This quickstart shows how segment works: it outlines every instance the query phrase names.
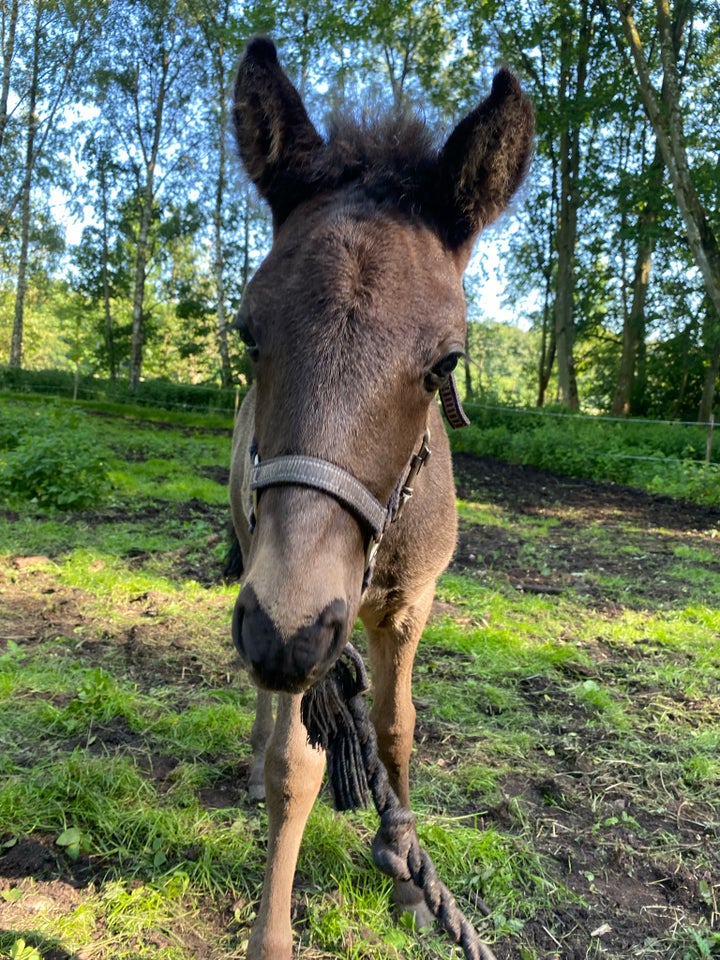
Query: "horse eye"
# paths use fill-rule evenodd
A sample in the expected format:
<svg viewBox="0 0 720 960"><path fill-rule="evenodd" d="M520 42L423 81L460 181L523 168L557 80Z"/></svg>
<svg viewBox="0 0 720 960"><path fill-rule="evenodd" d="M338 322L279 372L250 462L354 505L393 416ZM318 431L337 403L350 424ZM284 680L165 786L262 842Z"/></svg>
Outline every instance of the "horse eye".
<svg viewBox="0 0 720 960"><path fill-rule="evenodd" d="M258 347L256 342L245 323L238 317L233 324L233 328L237 331L242 341L245 345L248 354L253 361L257 360L259 353Z"/></svg>
<svg viewBox="0 0 720 960"><path fill-rule="evenodd" d="M425 387L430 392L434 392L445 383L456 368L457 364L463 355L462 352L455 351L448 354L430 368L425 375Z"/></svg>

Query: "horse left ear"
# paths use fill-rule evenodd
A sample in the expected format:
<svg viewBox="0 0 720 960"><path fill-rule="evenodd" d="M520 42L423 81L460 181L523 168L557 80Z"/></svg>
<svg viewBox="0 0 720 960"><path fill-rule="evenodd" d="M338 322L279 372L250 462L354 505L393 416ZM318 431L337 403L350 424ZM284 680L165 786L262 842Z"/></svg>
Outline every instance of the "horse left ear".
<svg viewBox="0 0 720 960"><path fill-rule="evenodd" d="M267 38L258 37L250 42L239 65L234 90L233 116L235 133L241 158L248 174L271 207L276 228L294 208L313 191L309 170L314 156L323 146L323 142L310 119L299 94L280 66L274 44Z"/></svg>
<svg viewBox="0 0 720 960"><path fill-rule="evenodd" d="M506 207L526 176L533 148L534 112L529 98L524 94L516 77L508 69L502 69L495 76L489 96L455 128L439 154L439 174L438 217L446 232L450 245L467 260L474 241L481 230L496 219Z"/></svg>

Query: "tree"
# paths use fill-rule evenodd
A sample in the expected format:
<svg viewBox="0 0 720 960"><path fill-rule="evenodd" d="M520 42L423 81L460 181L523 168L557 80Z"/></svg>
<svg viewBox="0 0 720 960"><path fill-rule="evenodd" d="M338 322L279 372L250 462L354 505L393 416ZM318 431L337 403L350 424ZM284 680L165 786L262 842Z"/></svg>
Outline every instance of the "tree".
<svg viewBox="0 0 720 960"><path fill-rule="evenodd" d="M652 23L659 46L662 85L659 91L654 81L651 62L637 24L633 5L621 0L614 0L614 11L605 4L605 15L614 30L619 44L629 52L639 95L653 130L673 188L673 193L682 217L689 245L701 274L706 293L714 312L708 333L708 348L709 362L698 413L700 421L708 419L711 413L720 358L720 248L717 235L700 196L690 160L684 121L678 41L684 26L700 13L701 4L692 0L675 0L671 9L670 0L654 0L654 17L649 3L641 3L642 13L647 22Z"/></svg>
<svg viewBox="0 0 720 960"><path fill-rule="evenodd" d="M228 327L225 266L226 262L224 235L228 172L227 141L224 134L228 127L228 92L233 61L228 52L231 27L235 26L231 13L231 0L223 0L219 4L206 0L194 0L191 6L201 32L209 62L209 82L212 126L217 138L212 151L215 157L214 182L214 200L212 208L213 273L215 281L216 301L217 341L220 364L221 385L226 388L232 385L232 373L227 331Z"/></svg>
<svg viewBox="0 0 720 960"><path fill-rule="evenodd" d="M538 403L543 404L553 362L556 366L560 402L572 409L577 408L579 401L574 357L576 333L576 291L580 237L579 224L583 194L584 159L595 131L588 121L598 102L589 80L591 64L596 60L597 0L558 0L529 3L520 7L507 1L502 4L503 26L498 37L501 54L509 61L518 64L529 81L537 118L538 156L533 169L537 202L542 205L534 212L532 222L541 235L535 242L535 261L544 263L541 276L533 278L546 295L538 372L539 376ZM548 260L542 252L549 238L552 254ZM548 299L552 284L552 300Z"/></svg>
<svg viewBox="0 0 720 960"><path fill-rule="evenodd" d="M3 3L3 76L0 94L0 144L3 178L3 201L0 210L0 240L7 242L8 235L17 230L19 236L13 326L9 362L11 367L20 367L22 362L24 319L29 251L33 212L33 188L40 162L58 129L59 114L69 95L70 84L80 51L87 42L93 25L92 11L81 4L34 0L20 8L14 1L8 11ZM9 112L10 94L17 98L17 107ZM20 212L19 224L13 220L18 208ZM11 130L11 119L18 129Z"/></svg>
<svg viewBox="0 0 720 960"><path fill-rule="evenodd" d="M616 416L626 416L639 413L644 407L645 369L643 360L646 336L645 310L650 284L650 278L656 226L660 213L664 166L659 149L656 144L654 156L644 175L642 197L639 207L635 232L637 241L631 285L631 303L624 308L621 359L610 413Z"/></svg>
<svg viewBox="0 0 720 960"><path fill-rule="evenodd" d="M192 122L191 104L197 63L197 37L190 31L185 7L180 0L116 0L113 21L108 32L112 40L96 69L97 98L101 111L100 123L108 126L122 156L136 202L135 253L132 305L132 337L129 378L131 390L136 390L141 377L146 330L145 293L153 222L159 214L158 196L163 187L167 191L172 181L180 190L182 174L189 168L197 143L197 133Z"/></svg>

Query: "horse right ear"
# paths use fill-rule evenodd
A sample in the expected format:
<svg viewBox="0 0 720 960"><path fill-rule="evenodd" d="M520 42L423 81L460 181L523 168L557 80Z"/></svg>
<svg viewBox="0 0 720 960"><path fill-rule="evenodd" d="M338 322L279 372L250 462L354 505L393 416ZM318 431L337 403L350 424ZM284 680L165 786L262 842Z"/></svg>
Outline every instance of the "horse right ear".
<svg viewBox="0 0 720 960"><path fill-rule="evenodd" d="M529 98L524 94L516 77L508 69L501 69L495 76L489 96L457 125L441 151L438 160L438 180L435 207L450 244L464 260L468 259L474 241L481 230L496 219L506 207L525 177L533 149L534 127L534 112Z"/></svg>
<svg viewBox="0 0 720 960"><path fill-rule="evenodd" d="M267 38L256 38L250 42L239 65L234 90L233 120L240 155L246 171L270 206L275 226L279 226L299 203L313 192L309 172L311 158L323 146L323 142L308 116L299 94L280 66L274 44Z"/></svg>

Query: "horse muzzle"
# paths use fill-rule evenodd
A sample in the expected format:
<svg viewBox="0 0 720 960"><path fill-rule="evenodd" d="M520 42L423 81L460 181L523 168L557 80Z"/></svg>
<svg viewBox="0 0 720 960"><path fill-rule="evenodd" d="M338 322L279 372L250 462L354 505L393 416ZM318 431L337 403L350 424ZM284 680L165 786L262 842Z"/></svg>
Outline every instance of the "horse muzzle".
<svg viewBox="0 0 720 960"><path fill-rule="evenodd" d="M233 640L240 656L258 685L271 691L299 693L314 685L333 664L342 652L349 635L348 606L344 600L336 599L324 606L313 622L300 626L289 636L284 636L259 601L252 585L246 585L240 592L235 606L232 627Z"/></svg>

